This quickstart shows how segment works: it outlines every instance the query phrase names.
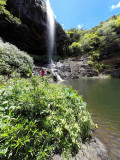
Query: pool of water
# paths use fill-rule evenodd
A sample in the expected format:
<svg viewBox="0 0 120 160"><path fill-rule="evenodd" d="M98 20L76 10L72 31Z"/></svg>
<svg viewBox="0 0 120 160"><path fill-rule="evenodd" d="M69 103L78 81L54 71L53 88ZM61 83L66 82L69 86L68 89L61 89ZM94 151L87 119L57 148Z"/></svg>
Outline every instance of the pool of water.
<svg viewBox="0 0 120 160"><path fill-rule="evenodd" d="M98 128L95 133L95 136L99 138L105 145L108 149L109 155L111 156L112 160L120 160L120 80L118 79L79 79L75 80L65 81L64 83L72 86L72 88L78 91L81 96L82 94L84 101L86 101L88 105L87 109L90 111L93 121L98 124Z"/></svg>

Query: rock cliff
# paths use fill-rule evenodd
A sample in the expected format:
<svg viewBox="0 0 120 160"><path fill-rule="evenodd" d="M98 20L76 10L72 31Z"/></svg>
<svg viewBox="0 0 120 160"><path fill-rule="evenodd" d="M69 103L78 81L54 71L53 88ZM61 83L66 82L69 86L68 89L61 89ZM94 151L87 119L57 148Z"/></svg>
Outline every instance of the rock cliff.
<svg viewBox="0 0 120 160"><path fill-rule="evenodd" d="M12 21L4 14L0 14L0 35L4 40L9 42L17 46L19 49L24 50L31 54L36 55L47 55L47 47L46 20L46 4L44 0L7 0L7 10L9 10L11 14L17 17L21 20L22 24L17 24ZM68 44L69 40L67 36L61 26L61 25L56 22L56 51L59 56L61 56L63 52L63 46Z"/></svg>
<svg viewBox="0 0 120 160"><path fill-rule="evenodd" d="M106 65L109 66L104 70L104 74L109 74L114 78L120 78L120 43L119 41L112 44L112 45L106 48L102 51L100 53L100 58L99 62L101 62Z"/></svg>

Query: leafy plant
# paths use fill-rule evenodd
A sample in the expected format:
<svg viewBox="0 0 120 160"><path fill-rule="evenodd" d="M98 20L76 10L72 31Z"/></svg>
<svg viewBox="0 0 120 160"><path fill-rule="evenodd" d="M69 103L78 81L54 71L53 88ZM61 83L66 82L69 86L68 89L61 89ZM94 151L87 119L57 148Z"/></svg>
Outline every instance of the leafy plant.
<svg viewBox="0 0 120 160"><path fill-rule="evenodd" d="M22 24L21 23L20 19L18 19L18 18L13 16L6 8L6 6L5 8L6 2L8 0L0 0L0 14L3 14L7 17L5 18L9 20L9 22L16 23L18 25Z"/></svg>
<svg viewBox="0 0 120 160"><path fill-rule="evenodd" d="M96 62L95 67L99 72L103 71L103 70L105 67L106 66L102 63L97 63Z"/></svg>
<svg viewBox="0 0 120 160"><path fill-rule="evenodd" d="M92 66L94 65L94 62L91 60L89 60L88 63L91 67Z"/></svg>
<svg viewBox="0 0 120 160"><path fill-rule="evenodd" d="M6 1L7 0L0 0L0 14L3 13L4 9L5 9Z"/></svg>
<svg viewBox="0 0 120 160"><path fill-rule="evenodd" d="M29 55L24 52L19 50L18 48L13 45L9 43L4 43L1 38L0 41L0 74L9 75L10 75L15 71L21 74L21 76L26 76L31 75L32 70L34 66L33 61L33 60Z"/></svg>
<svg viewBox="0 0 120 160"><path fill-rule="evenodd" d="M115 21L116 25L116 31L118 35L120 32L120 14Z"/></svg>
<svg viewBox="0 0 120 160"><path fill-rule="evenodd" d="M69 47L69 49L72 55L73 54L75 55L73 56L80 55L81 55L81 47L80 43L76 42L73 42Z"/></svg>
<svg viewBox="0 0 120 160"><path fill-rule="evenodd" d="M12 78L6 85L1 87L0 92L0 144L0 158L3 160L10 160L14 159L23 160L30 160L34 159L39 160L43 160L50 159L56 152L62 153L64 157L74 156L80 148L80 144L88 138L91 134L91 128L95 127L88 111L86 111L86 104L78 94L78 93L72 90L72 89L60 84L53 84L44 82L38 77L31 77L31 79L20 79L20 78L12 80Z"/></svg>

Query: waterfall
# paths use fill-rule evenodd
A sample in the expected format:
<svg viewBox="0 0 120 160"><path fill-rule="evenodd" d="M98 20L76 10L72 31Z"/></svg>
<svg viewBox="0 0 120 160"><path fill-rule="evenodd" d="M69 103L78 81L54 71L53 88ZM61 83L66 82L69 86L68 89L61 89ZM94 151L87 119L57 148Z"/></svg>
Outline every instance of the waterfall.
<svg viewBox="0 0 120 160"><path fill-rule="evenodd" d="M55 21L53 12L51 8L49 0L47 0L46 4L47 12L47 25L48 39L48 49L49 63L51 63L52 59L53 51L54 51L55 37Z"/></svg>
<svg viewBox="0 0 120 160"><path fill-rule="evenodd" d="M62 81L61 77L57 74L57 70L55 69L55 65L52 60L52 58L55 46L55 20L53 12L51 7L50 4L49 0L46 1L47 16L47 28L48 40L47 38L48 42L47 41L48 45L48 52L49 62L49 66L53 75L56 76L58 81Z"/></svg>

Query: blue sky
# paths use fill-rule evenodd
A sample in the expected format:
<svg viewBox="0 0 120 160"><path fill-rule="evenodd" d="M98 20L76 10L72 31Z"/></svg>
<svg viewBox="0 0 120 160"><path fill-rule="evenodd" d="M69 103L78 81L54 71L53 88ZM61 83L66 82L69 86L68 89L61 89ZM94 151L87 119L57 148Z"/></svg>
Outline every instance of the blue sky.
<svg viewBox="0 0 120 160"><path fill-rule="evenodd" d="M78 28L82 27L85 29L89 29L97 25L102 21L103 21L107 20L110 16L119 14L120 12L120 0L50 0L51 6L54 13L56 17L56 20L67 30L71 28Z"/></svg>

